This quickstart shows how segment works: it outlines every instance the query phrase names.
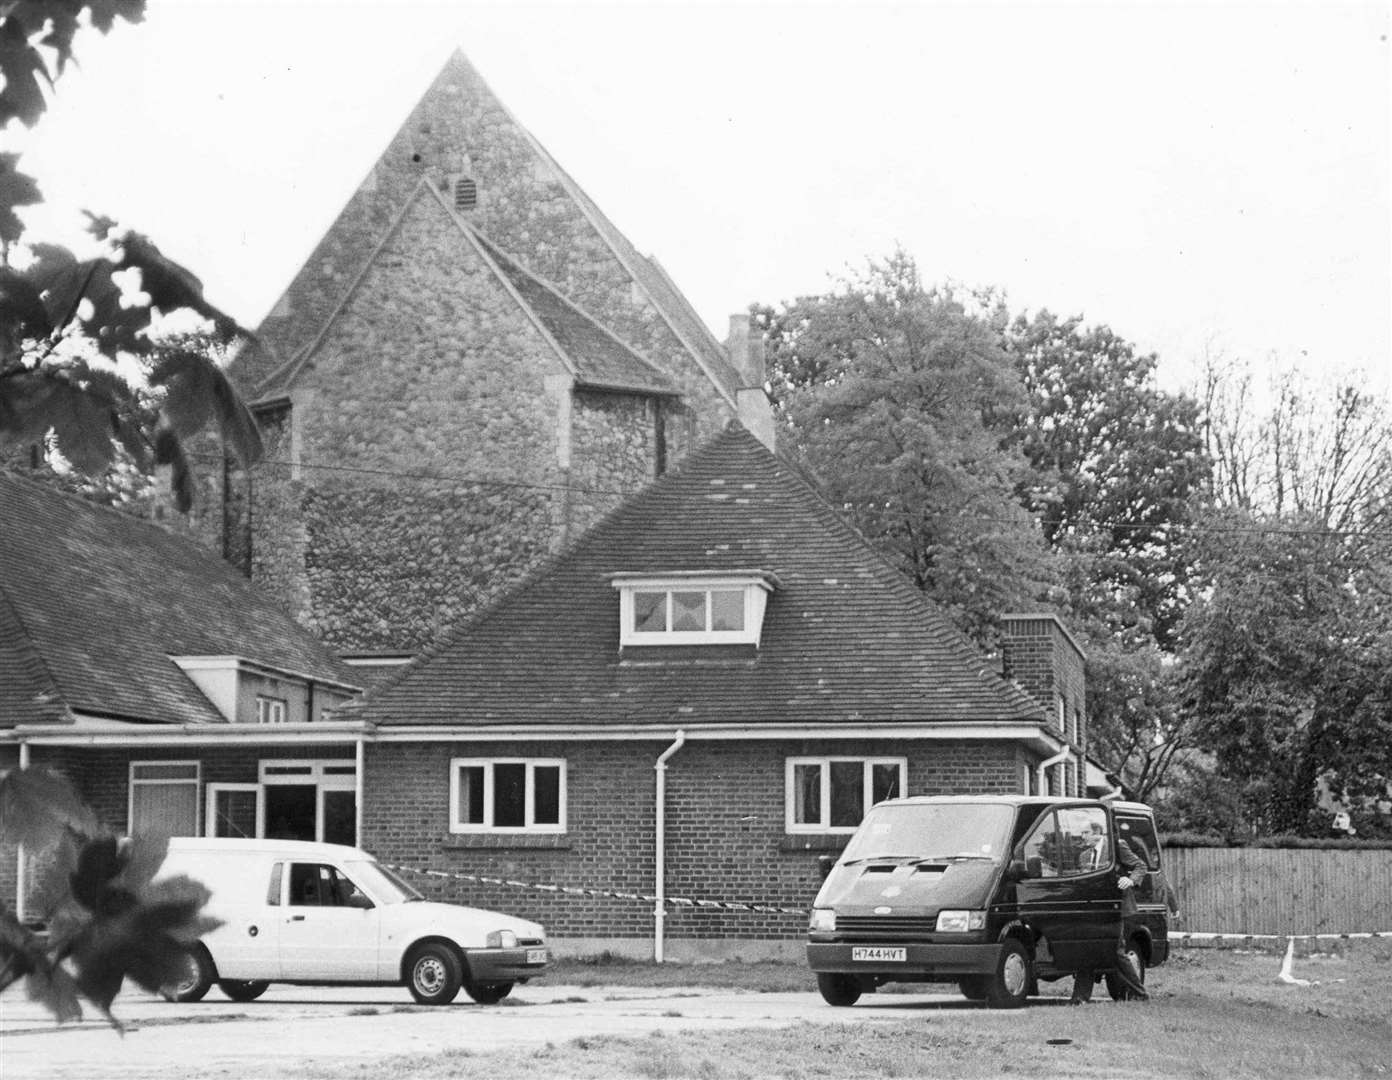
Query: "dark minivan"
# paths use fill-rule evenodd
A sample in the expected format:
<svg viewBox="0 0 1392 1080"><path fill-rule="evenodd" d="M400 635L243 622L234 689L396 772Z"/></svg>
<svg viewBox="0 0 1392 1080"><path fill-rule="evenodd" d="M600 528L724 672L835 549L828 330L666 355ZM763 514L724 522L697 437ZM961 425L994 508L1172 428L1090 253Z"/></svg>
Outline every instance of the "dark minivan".
<svg viewBox="0 0 1392 1080"><path fill-rule="evenodd" d="M1113 999L1131 993L1115 974L1120 943L1140 976L1168 957L1168 906L1152 809L1136 802L1000 795L900 798L878 804L869 813L829 871L811 912L807 955L825 1001L843 1007L888 982L955 982L966 997L1003 1008L1022 1006L1041 980L1049 981L1081 971L1103 972ZM1144 874L1133 870L1134 891L1124 904L1120 880L1128 872L1117 856L1118 838L1146 865Z"/></svg>

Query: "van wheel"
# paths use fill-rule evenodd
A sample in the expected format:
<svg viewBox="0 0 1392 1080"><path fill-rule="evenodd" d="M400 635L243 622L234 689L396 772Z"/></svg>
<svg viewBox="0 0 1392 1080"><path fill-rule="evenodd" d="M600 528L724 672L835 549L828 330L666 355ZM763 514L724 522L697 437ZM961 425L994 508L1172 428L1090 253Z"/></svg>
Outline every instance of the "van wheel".
<svg viewBox="0 0 1392 1080"><path fill-rule="evenodd" d="M267 989L270 983L260 980L240 980L224 979L217 982L218 987L223 994L231 1000L237 1002L248 1002L258 999Z"/></svg>
<svg viewBox="0 0 1392 1080"><path fill-rule="evenodd" d="M1017 1008L1025 1005L1032 980L1032 973L1029 954L1024 944L1016 938L1009 938L1002 942L993 974L987 978L986 999L990 1008Z"/></svg>
<svg viewBox="0 0 1392 1080"><path fill-rule="evenodd" d="M1142 1000L1144 995L1136 992L1118 972L1107 972L1104 978L1110 996L1115 1001ZM1144 988L1146 969L1144 957L1134 940L1127 943L1120 955L1125 957L1130 963L1135 974L1136 982Z"/></svg>
<svg viewBox="0 0 1392 1080"><path fill-rule="evenodd" d="M819 992L826 1002L832 1006L843 1007L854 1005L862 993L860 981L852 975L833 973L818 973L817 978Z"/></svg>
<svg viewBox="0 0 1392 1080"><path fill-rule="evenodd" d="M989 977L977 975L959 977L958 986L963 996L972 1001L984 1001L988 998Z"/></svg>
<svg viewBox="0 0 1392 1080"><path fill-rule="evenodd" d="M198 1002L204 997L214 981L215 971L212 960L206 949L200 942L185 951L183 955L183 970L177 979L161 988L162 992L169 1000L182 1003Z"/></svg>
<svg viewBox="0 0 1392 1080"><path fill-rule="evenodd" d="M471 981L465 981L464 988L469 997L479 1004L488 1005L496 1004L511 993L514 983L498 983L476 984Z"/></svg>
<svg viewBox="0 0 1392 1080"><path fill-rule="evenodd" d="M452 1002L460 989L462 978L461 962L451 947L440 943L428 943L417 948L412 954L408 964L408 984L411 994L419 1004L442 1005Z"/></svg>

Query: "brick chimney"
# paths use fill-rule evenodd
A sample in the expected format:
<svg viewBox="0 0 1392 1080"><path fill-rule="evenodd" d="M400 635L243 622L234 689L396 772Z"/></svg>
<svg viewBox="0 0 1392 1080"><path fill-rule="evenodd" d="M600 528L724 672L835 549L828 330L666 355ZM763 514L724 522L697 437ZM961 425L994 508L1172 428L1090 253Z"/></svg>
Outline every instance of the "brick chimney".
<svg viewBox="0 0 1392 1080"><path fill-rule="evenodd" d="M1086 655L1059 618L1048 613L1002 615L1002 673L1039 702L1047 717L1051 730L1071 747L1081 762L1088 747L1085 675Z"/></svg>
<svg viewBox="0 0 1392 1080"><path fill-rule="evenodd" d="M752 325L753 317L746 312L730 315L726 347L729 358L739 377L740 384L736 390L737 416L741 423L772 452L775 448L776 432L771 403L764 386L766 377L763 339L761 333Z"/></svg>

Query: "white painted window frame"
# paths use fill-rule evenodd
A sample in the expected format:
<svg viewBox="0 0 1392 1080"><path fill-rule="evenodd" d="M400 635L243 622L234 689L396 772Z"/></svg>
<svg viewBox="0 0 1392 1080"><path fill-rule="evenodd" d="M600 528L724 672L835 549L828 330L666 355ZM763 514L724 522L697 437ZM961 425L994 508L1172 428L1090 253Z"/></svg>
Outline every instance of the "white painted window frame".
<svg viewBox="0 0 1392 1080"><path fill-rule="evenodd" d="M906 794L907 772L907 756L891 756L829 755L793 757L785 759L785 829L788 834L817 835L839 834L850 835L860 826L832 826L824 823L830 821L831 811L830 767L832 763L859 762L862 766L863 801L867 811L872 807L873 765L895 765L899 770L898 797ZM817 766L821 770L819 823L802 823L795 820L796 803L795 770L801 766Z"/></svg>
<svg viewBox="0 0 1392 1080"><path fill-rule="evenodd" d="M265 834L265 785L258 783L208 783L206 787L204 827L205 836L216 837L216 801L218 793L227 792L249 791L256 793L256 810L255 837L263 838Z"/></svg>
<svg viewBox="0 0 1392 1080"><path fill-rule="evenodd" d="M744 644L759 645L770 584L764 578L745 575L733 575L726 577L708 577L654 576L650 578L626 578L613 582L620 595L620 647ZM678 631L672 629L672 592L702 592L706 594L706 617L708 627L710 620L710 594L716 591L740 591L743 595L743 628L736 631ZM660 631L636 631L634 596L639 592L666 592L668 629Z"/></svg>
<svg viewBox="0 0 1392 1080"><path fill-rule="evenodd" d="M285 785L316 786L315 837L317 841L323 842L325 818L325 793L333 791L351 791L358 795L356 762L350 759L337 758L317 759L280 759L270 758L259 761L258 773L260 786ZM304 770L300 772L283 772L273 771L291 768ZM264 791L260 797L264 803Z"/></svg>
<svg viewBox="0 0 1392 1080"><path fill-rule="evenodd" d="M287 723L289 718L289 704L287 699L270 695L256 694L257 718L257 723L270 725Z"/></svg>
<svg viewBox="0 0 1392 1080"><path fill-rule="evenodd" d="M561 834L567 831L568 772L565 758L461 758L451 758L449 778L449 831L454 834ZM494 804L494 768L498 765L525 765L524 824L520 826L496 826L492 824ZM558 823L535 823L535 771L537 767L559 767ZM470 767L482 767L484 771L483 807L485 820L481 823L465 823L460 820L461 770Z"/></svg>

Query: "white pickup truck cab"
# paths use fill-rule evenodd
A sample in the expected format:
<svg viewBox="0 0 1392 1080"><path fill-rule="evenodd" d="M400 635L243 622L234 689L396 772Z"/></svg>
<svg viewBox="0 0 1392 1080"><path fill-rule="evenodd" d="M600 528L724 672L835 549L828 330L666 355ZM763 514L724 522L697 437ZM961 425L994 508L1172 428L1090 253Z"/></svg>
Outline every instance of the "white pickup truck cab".
<svg viewBox="0 0 1392 1080"><path fill-rule="evenodd" d="M271 982L299 984L405 984L419 1003L448 1004L462 987L475 1000L488 1005L504 998L516 984L542 974L549 958L541 925L487 910L430 901L366 853L353 847L288 840L173 838L158 877L186 876L204 884L212 894L205 913L223 922L190 950L187 977L167 990L178 1001L199 1001L214 982L232 1000L253 1001Z"/></svg>

